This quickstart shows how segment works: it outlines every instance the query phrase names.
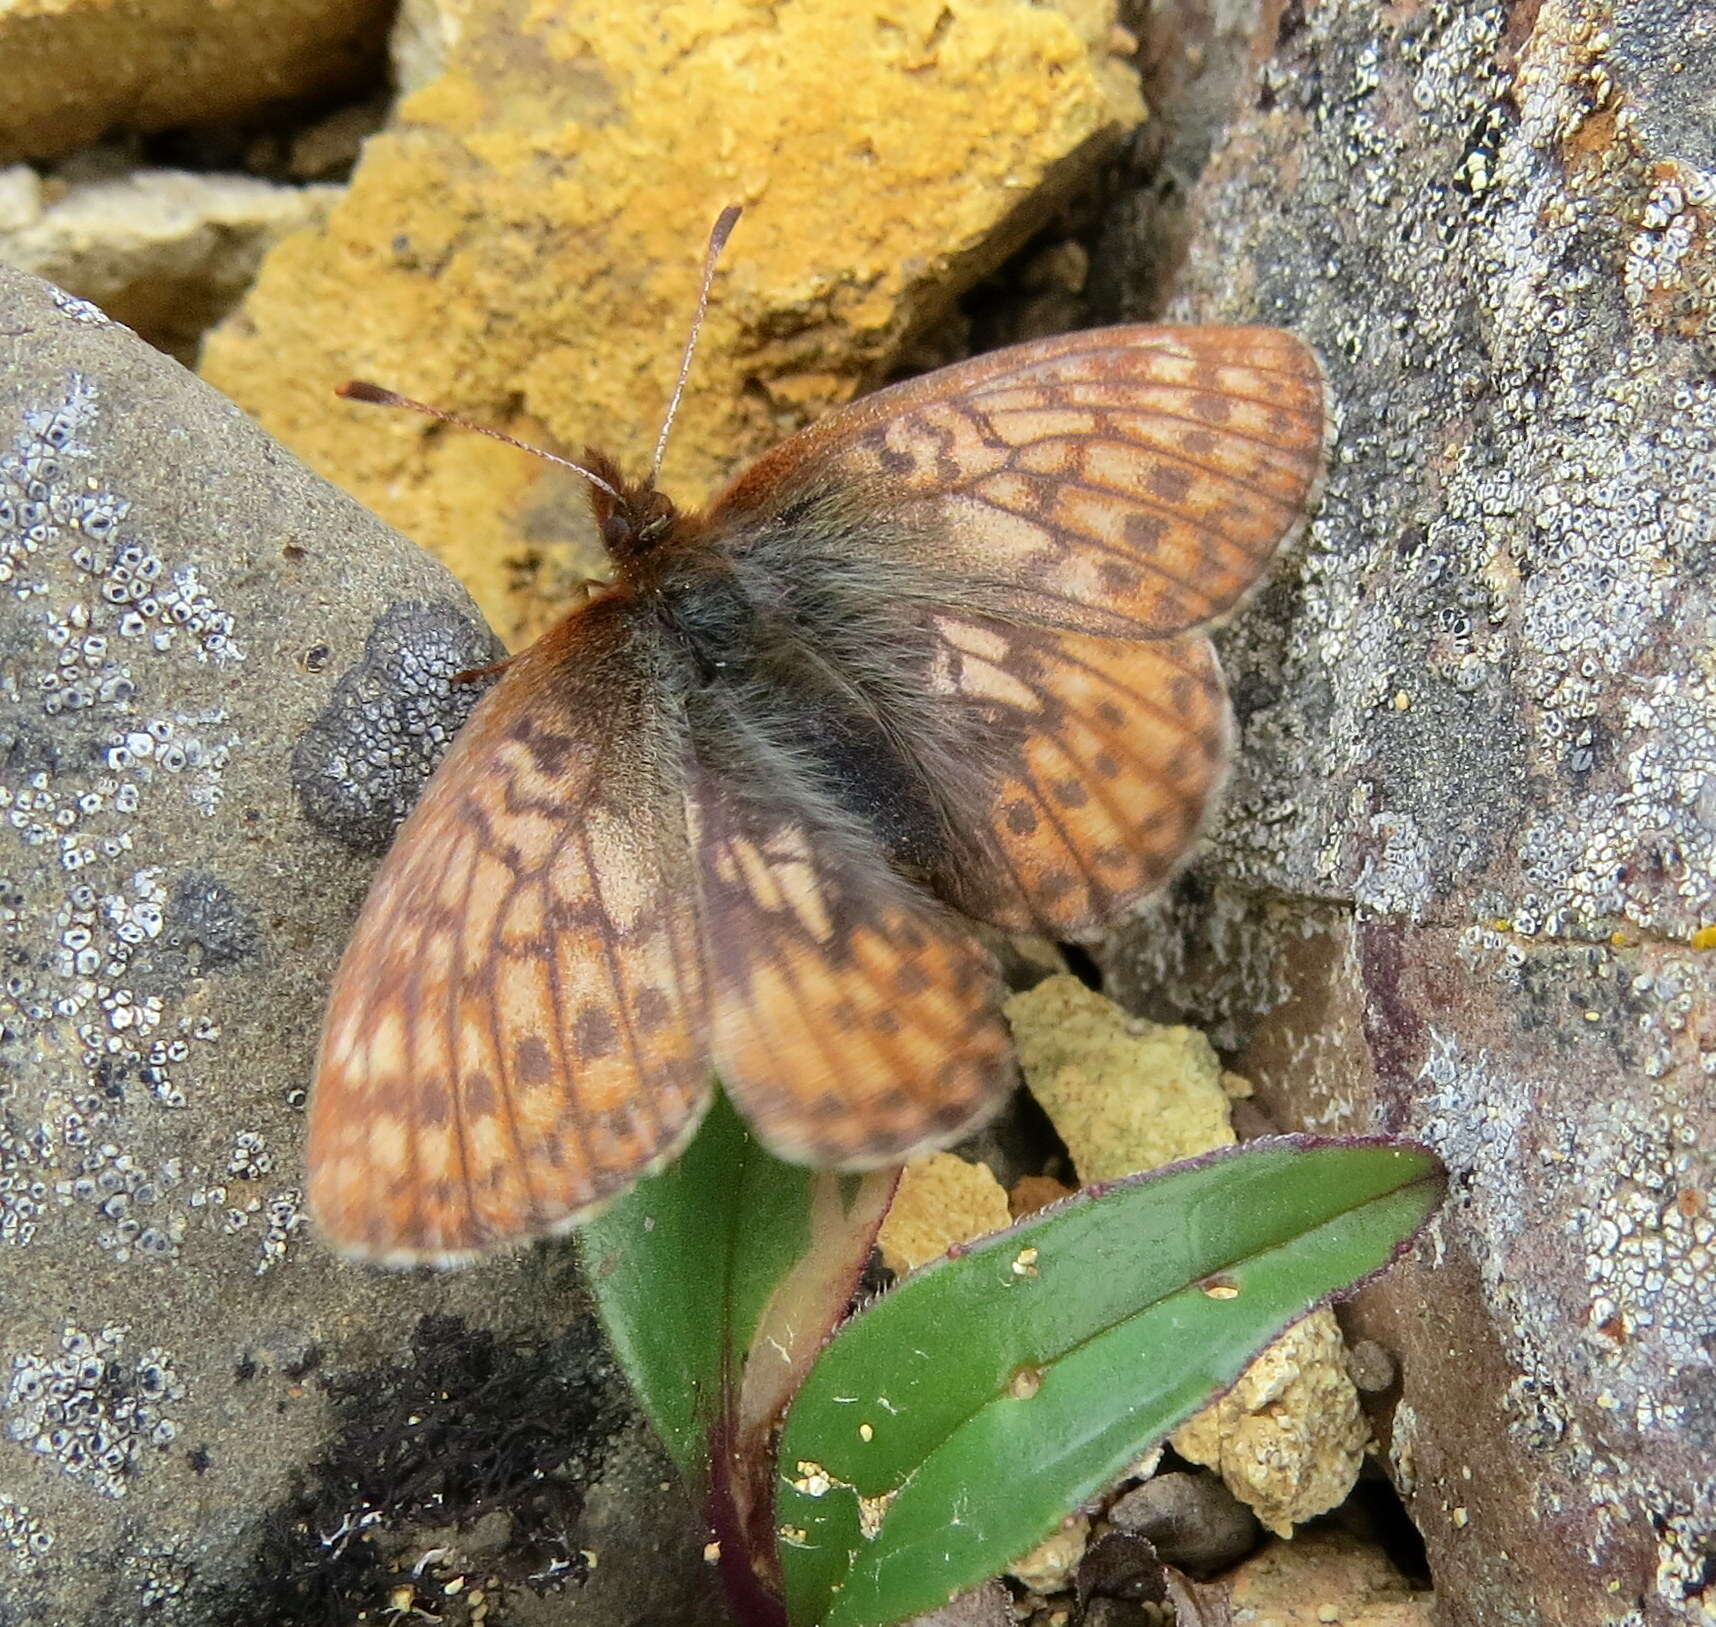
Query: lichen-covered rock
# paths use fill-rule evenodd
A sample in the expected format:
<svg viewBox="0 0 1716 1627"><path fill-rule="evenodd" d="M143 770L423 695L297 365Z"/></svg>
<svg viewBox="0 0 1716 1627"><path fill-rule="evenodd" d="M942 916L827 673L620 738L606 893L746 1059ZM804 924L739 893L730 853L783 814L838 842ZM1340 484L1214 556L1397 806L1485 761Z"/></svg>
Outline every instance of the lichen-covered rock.
<svg viewBox="0 0 1716 1627"><path fill-rule="evenodd" d="M302 1109L324 989L386 828L473 697L447 676L490 657L496 645L443 570L278 450L234 408L85 303L0 267L0 1308L0 1620L26 1627L378 1619L401 1587L455 1624L479 1619L471 1593L538 1621L535 1590L563 1588L553 1620L634 1621L650 1610L708 1618L689 1515L660 1493L661 1463L644 1444L560 1248L455 1277L381 1277L334 1262L308 1233L302 1202Z"/></svg>
<svg viewBox="0 0 1716 1627"><path fill-rule="evenodd" d="M1716 918L1716 575L1716 272L1712 62L1705 7L1582 0L1381 8L1355 0L1276 7L1229 134L1202 180L1179 316L1284 322L1322 349L1341 425L1327 496L1304 549L1236 628L1225 649L1244 732L1239 767L1201 879L1115 944L1107 962L1127 1002L1200 1021L1222 1045L1250 1040L1240 1065L1278 1120L1312 1128L1385 1127L1426 1137L1455 1171L1433 1249L1362 1296L1355 1321L1401 1359L1390 1459L1427 1544L1449 1627L1576 1627L1697 1621L1714 1606L1716 1424L1716 1014L1707 928Z"/></svg>
<svg viewBox="0 0 1716 1627"><path fill-rule="evenodd" d="M204 0L22 0L0 9L0 62L7 64L6 95L0 102L0 162L65 154L117 132L149 132L254 114L297 99L336 94L372 78L379 67L389 7L376 0L271 0L240 6L211 6Z"/></svg>
<svg viewBox="0 0 1716 1627"><path fill-rule="evenodd" d="M699 502L744 460L887 373L908 341L1044 222L1142 115L1134 71L1117 56L1113 1L903 0L880 11L841 0L582 8L444 0L411 8L406 93L388 129L368 143L348 194L324 228L277 247L241 311L208 342L203 371L300 456L450 563L509 643L530 637L564 610L573 581L604 568L575 478L478 437L435 434L419 419L327 404L327 389L350 376L371 378L525 438L575 452L594 440L633 470L647 469L693 312L704 235L722 205L747 207L719 275L693 378L667 452L664 484L681 502Z"/></svg>

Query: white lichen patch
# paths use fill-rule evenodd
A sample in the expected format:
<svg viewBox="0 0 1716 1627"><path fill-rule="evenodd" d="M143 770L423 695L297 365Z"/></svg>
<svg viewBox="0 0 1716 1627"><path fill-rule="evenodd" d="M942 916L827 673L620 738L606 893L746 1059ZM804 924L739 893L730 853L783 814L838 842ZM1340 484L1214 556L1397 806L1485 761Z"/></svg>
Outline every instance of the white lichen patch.
<svg viewBox="0 0 1716 1627"><path fill-rule="evenodd" d="M254 1236L258 1272L281 1260L306 1223L298 1189L266 1190L273 1159L259 1134L238 1133L227 1168L208 1170L140 1150L137 1114L186 1107L200 1052L220 1042L221 1022L182 997L206 969L237 963L257 947L257 933L241 903L214 878L173 873L146 859L146 830L216 813L240 739L224 706L189 702L182 663L227 669L244 661L233 617L194 560L154 544L127 500L97 476L101 391L74 374L56 404L24 412L0 455L0 603L10 655L0 666L0 831L10 838L11 859L0 862L0 1042L27 1066L0 1071L0 1248L28 1247L48 1222L87 1240L118 1264L172 1259L194 1231ZM234 1187L233 1201L199 1205L193 1201L221 1182Z"/></svg>
<svg viewBox="0 0 1716 1627"><path fill-rule="evenodd" d="M27 1577L37 1571L53 1552L55 1539L52 1530L22 1502L5 1493L0 1493L0 1548L6 1550L12 1570Z"/></svg>
<svg viewBox="0 0 1716 1627"><path fill-rule="evenodd" d="M57 1352L22 1352L13 1354L0 1414L5 1436L57 1464L62 1471L109 1497L125 1497L129 1482L144 1471L150 1456L171 1446L179 1433L173 1406L185 1394L169 1353L153 1347L131 1356L126 1351L129 1329L111 1326L92 1333L67 1325Z"/></svg>
<svg viewBox="0 0 1716 1627"><path fill-rule="evenodd" d="M86 1212L96 1242L122 1259L170 1256L183 1233L183 1214L171 1222L158 1206L180 1177L123 1152L119 1128L125 1113L149 1102L169 1108L186 1104L180 1066L220 1035L212 1018L174 1009L175 979L159 961L172 905L171 882L160 868L138 863L139 834L173 797L206 815L220 802L223 773L238 742L220 707L191 710L153 700L152 665L169 657L226 666L242 661L232 615L205 586L193 561L166 557L134 530L130 504L90 472L97 460L88 438L102 405L95 384L74 375L58 405L28 412L0 462L0 591L17 602L12 637L28 640L0 670L4 768L0 770L0 820L16 848L16 861L0 873L0 1041L32 1049L37 1079L57 1078L27 1115L19 1102L0 1133L0 1244L29 1244L49 1203ZM42 909L42 870L64 873L63 891ZM17 1089L7 1076L0 1099Z"/></svg>
<svg viewBox="0 0 1716 1627"><path fill-rule="evenodd" d="M1617 1468L1595 1447L1576 1415L1570 1417L1559 1377L1576 1348L1599 1408L1623 1416L1641 1440L1678 1441L1688 1425L1686 1402L1705 1379L1716 1322L1708 1288L1716 1262L1716 1223L1708 1193L1709 1154L1696 1127L1680 1111L1656 1110L1619 1098L1593 1098L1583 1113L1560 1123L1539 1122L1521 1108L1529 1087L1513 1102L1500 1091L1506 1077L1486 1054L1466 1052L1451 1035L1436 1034L1420 1080L1425 1112L1417 1131L1453 1166L1468 1171L1473 1224L1490 1242L1476 1260L1492 1304L1511 1311L1496 1323L1521 1376L1509 1390L1509 1429L1536 1452L1554 1446L1587 1468L1574 1482L1586 1488L1598 1527L1620 1538L1630 1517L1612 1497ZM1542 1257L1528 1193L1552 1171L1555 1187L1580 1196L1569 1217L1586 1292L1582 1318L1572 1327L1545 1320L1561 1302L1547 1280L1532 1291L1530 1259Z"/></svg>

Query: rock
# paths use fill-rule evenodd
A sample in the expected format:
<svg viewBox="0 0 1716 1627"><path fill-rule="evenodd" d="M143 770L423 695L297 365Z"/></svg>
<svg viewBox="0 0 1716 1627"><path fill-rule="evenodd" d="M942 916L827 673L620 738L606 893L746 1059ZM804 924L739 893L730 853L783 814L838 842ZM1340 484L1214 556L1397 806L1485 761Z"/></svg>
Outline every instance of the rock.
<svg viewBox="0 0 1716 1627"><path fill-rule="evenodd" d="M1046 1176L1024 1176L1015 1182L1008 1193L1009 1213L1016 1219L1021 1219L1073 1195L1076 1189L1052 1177Z"/></svg>
<svg viewBox="0 0 1716 1627"><path fill-rule="evenodd" d="M1172 1447L1189 1461L1215 1468L1230 1491L1253 1510L1263 1526L1280 1536L1292 1535L1293 1528L1339 1505L1356 1483L1371 1433L1346 1364L1341 1332L1332 1312L1324 1308L1296 1323L1258 1358L1226 1395L1170 1436Z"/></svg>
<svg viewBox="0 0 1716 1627"><path fill-rule="evenodd" d="M1290 1543L1270 1543L1225 1581L1229 1595L1229 1619L1235 1622L1271 1623L1273 1627L1431 1627L1442 1622L1430 1595L1414 1589L1377 1549L1338 1532L1313 1531L1301 1534Z"/></svg>
<svg viewBox="0 0 1716 1627"><path fill-rule="evenodd" d="M913 1619L907 1627L1014 1627L1015 1620L1009 1594L999 1582L990 1582L980 1587L960 1594L939 1609Z"/></svg>
<svg viewBox="0 0 1716 1627"><path fill-rule="evenodd" d="M488 657L495 644L442 568L283 454L230 405L88 305L6 267L0 271L0 930L0 1611L10 1627L98 1627L145 1618L175 1627L378 1619L420 1560L450 1625L481 1619L472 1596L544 1622L535 1591L554 1586L553 1621L711 1618L698 1530L639 1431L561 1246L456 1276L380 1276L335 1262L308 1232L302 1202L302 1108L326 983L365 886L377 838L473 698L447 674Z"/></svg>
<svg viewBox="0 0 1716 1627"><path fill-rule="evenodd" d="M1353 0L1313 0L1269 15L1228 134L1199 184L1180 317L1280 321L1321 347L1341 421L1327 497L1303 549L1234 628L1224 650L1243 726L1238 768L1205 865L1163 910L1119 936L1104 961L1125 1004L1207 1027L1284 1127L1394 1130L1428 1139L1454 1171L1450 1197L1425 1249L1360 1297L1350 1325L1394 1354L1401 1376L1375 1421L1428 1550L1446 1627L1655 1627L1708 1613L1715 1546L1716 1336L1716 1014L1707 928L1716 918L1716 704L1710 535L1716 507L1716 177L1704 12L1682 4L1427 5L1406 16Z"/></svg>
<svg viewBox="0 0 1716 1627"><path fill-rule="evenodd" d="M0 174L0 260L46 279L84 299L189 365L205 330L227 314L252 281L264 252L288 232L318 224L342 189L332 186L286 187L248 176L135 169L115 158L102 165L86 160L46 179L21 163Z"/></svg>
<svg viewBox="0 0 1716 1627"><path fill-rule="evenodd" d="M372 0L283 0L239 7L211 7L201 0L143 0L119 7L104 0L66 0L55 4L14 6L0 11L0 59L9 65L6 97L0 107L0 162L67 153L120 131L149 132L254 114L281 103L347 91L377 74L389 8Z"/></svg>
<svg viewBox="0 0 1716 1627"><path fill-rule="evenodd" d="M1160 1612L1141 1602L1100 1597L1091 1600L1080 1619L1080 1627L1157 1627L1162 1619Z"/></svg>
<svg viewBox="0 0 1716 1627"><path fill-rule="evenodd" d="M941 322L954 299L1042 225L1142 116L1134 75L1115 53L1112 1L1020 7L1015 0L905 0L881 15L834 0L761 10L741 0L687 8L604 8L594 18L551 8L414 5L405 22L406 94L389 129L373 139L324 231L281 244L240 312L208 343L203 370L290 447L451 564L511 644L562 614L574 582L604 569L576 479L476 436L445 436L415 418L326 404L329 387L357 374L540 443L576 452L594 438L634 471L647 468L692 317L705 234L723 204L747 206L719 273L695 372L666 454L665 485L682 502L699 502L749 457L887 374L916 330Z"/></svg>
<svg viewBox="0 0 1716 1627"><path fill-rule="evenodd" d="M1152 1024L1136 1017L1064 973L1010 998L1005 1007L1027 1083L1066 1146L1082 1184L1111 1180L1234 1142L1220 1066L1207 1038L1193 1029Z"/></svg>
<svg viewBox="0 0 1716 1627"><path fill-rule="evenodd" d="M885 1267L902 1275L944 1254L949 1247L1005 1228L1012 1223L1007 1194L988 1168L945 1152L914 1161L904 1168L892 1203L877 1238Z"/></svg>
<svg viewBox="0 0 1716 1627"><path fill-rule="evenodd" d="M1050 1594L1070 1586L1084 1552L1090 1532L1090 1520L1085 1514L1075 1512L1065 1518L1055 1530L1027 1553L1008 1566L1007 1573L1032 1592Z"/></svg>
<svg viewBox="0 0 1716 1627"><path fill-rule="evenodd" d="M1137 1533L1148 1539L1163 1562L1201 1577L1227 1568L1249 1553L1259 1540L1259 1524L1253 1513L1212 1474L1172 1472L1154 1476L1121 1497L1108 1509L1107 1518L1116 1527Z"/></svg>
<svg viewBox="0 0 1716 1627"><path fill-rule="evenodd" d="M1111 1180L1234 1142L1227 1110L1244 1082L1223 1071L1205 1035L1184 1026L1166 1026L1135 1017L1070 976L1058 976L1008 1000L1006 1006L1027 1084L1064 1140L1082 1182ZM1255 1509L1264 1526L1281 1534L1338 1504L1355 1482L1369 1438L1333 1313L1324 1307L1291 1328L1250 1367L1230 1392L1170 1437L1182 1457L1216 1468L1235 1495Z"/></svg>
<svg viewBox="0 0 1716 1627"><path fill-rule="evenodd" d="M1388 1391L1397 1381L1399 1376L1398 1365L1392 1353L1374 1339L1359 1339L1353 1343L1348 1352L1348 1362L1355 1386L1362 1394L1373 1395Z"/></svg>

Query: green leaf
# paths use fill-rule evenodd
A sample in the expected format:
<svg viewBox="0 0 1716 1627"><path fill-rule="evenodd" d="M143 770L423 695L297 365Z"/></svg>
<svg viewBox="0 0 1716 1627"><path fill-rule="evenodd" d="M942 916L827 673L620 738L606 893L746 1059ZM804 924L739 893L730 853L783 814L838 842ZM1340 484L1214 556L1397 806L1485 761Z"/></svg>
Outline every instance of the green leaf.
<svg viewBox="0 0 1716 1627"><path fill-rule="evenodd" d="M1316 1305L1386 1266L1433 1210L1442 1187L1435 1155L1413 1144L1287 1138L1254 1143L1095 1189L925 1268L846 1325L820 1356L791 1407L780 1450L777 1521L789 1617L800 1627L881 1627L929 1610L1005 1567L1173 1428L1231 1386L1263 1346Z"/></svg>
<svg viewBox="0 0 1716 1627"><path fill-rule="evenodd" d="M740 1449L768 1431L832 1326L844 1313L894 1187L894 1172L863 1177L819 1173L783 1163L765 1152L721 1095L685 1153L663 1173L643 1181L579 1231L585 1270L614 1350L663 1443L693 1486L707 1489L715 1440Z"/></svg>

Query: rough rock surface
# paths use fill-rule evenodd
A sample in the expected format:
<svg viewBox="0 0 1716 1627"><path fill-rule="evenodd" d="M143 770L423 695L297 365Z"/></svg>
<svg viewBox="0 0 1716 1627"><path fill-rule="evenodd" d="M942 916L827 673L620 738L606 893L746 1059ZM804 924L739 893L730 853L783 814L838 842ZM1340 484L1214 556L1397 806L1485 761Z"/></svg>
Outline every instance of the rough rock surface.
<svg viewBox="0 0 1716 1627"><path fill-rule="evenodd" d="M387 822L414 790L425 745L455 729L471 693L444 680L495 646L443 570L290 459L226 402L85 303L0 267L0 1098L0 1618L10 1627L286 1623L380 1615L417 1587L449 1624L481 1619L473 1594L518 1623L710 1619L697 1534L633 1416L560 1248L452 1277L380 1276L335 1263L308 1234L301 1199L302 1108L322 997Z"/></svg>
<svg viewBox="0 0 1716 1627"><path fill-rule="evenodd" d="M1433 1627L1441 1621L1432 1595L1414 1590L1377 1548L1336 1530L1307 1532L1290 1543L1271 1543L1221 1582L1233 1623L1270 1623L1272 1627Z"/></svg>
<svg viewBox="0 0 1716 1627"><path fill-rule="evenodd" d="M240 6L212 6L204 0L18 0L0 9L0 61L8 66L5 98L0 103L0 162L68 153L118 132L147 132L257 113L276 104L348 90L374 75L379 65L389 7L376 0L273 0Z"/></svg>
<svg viewBox="0 0 1716 1627"><path fill-rule="evenodd" d="M1327 1130L1380 1124L1433 1142L1455 1174L1433 1247L1361 1298L1354 1321L1398 1356L1403 1376L1383 1428L1395 1477L1426 1540L1447 1627L1567 1627L1708 1622L1716 1608L1716 1091L1710 923L1716 922L1716 379L1716 65L1707 7L1594 0L1377 7L1360 0L1271 5L1236 118L1201 182L1179 316L1280 321L1321 347L1340 414L1339 444L1320 520L1226 647L1244 732L1240 767L1208 862L1163 911L1118 938L1106 962L1128 1003L1209 1026L1283 1123Z"/></svg>
<svg viewBox="0 0 1716 1627"><path fill-rule="evenodd" d="M603 569L578 479L479 437L446 435L417 418L326 404L335 382L364 376L573 456L593 439L634 472L647 468L690 322L706 230L723 204L747 207L720 272L696 367L664 465L664 488L694 504L745 460L897 366L903 344L1034 231L1142 115L1135 74L1116 54L1112 0L1022 6L1017 0L903 0L880 10L827 0L777 7L727 0L696 6L576 8L448 0L411 10L406 94L387 131L372 140L327 228L281 244L239 314L209 340L203 371L294 451L452 565L509 644L527 639L563 613L575 580Z"/></svg>
<svg viewBox="0 0 1716 1627"><path fill-rule="evenodd" d="M1005 1228L1012 1223L1007 1194L986 1165L967 1161L947 1152L912 1161L904 1170L877 1237L884 1266L901 1276L941 1256L952 1246Z"/></svg>
<svg viewBox="0 0 1716 1627"><path fill-rule="evenodd" d="M321 221L340 189L330 185L288 187L254 177L136 168L114 153L80 161L46 177L23 163L0 170L0 261L32 273L100 306L104 312L185 363L193 362L202 332L229 312L252 281L265 250L287 233Z"/></svg>
<svg viewBox="0 0 1716 1627"><path fill-rule="evenodd" d="M1065 1146L1082 1184L1109 1181L1234 1143L1220 1063L1204 1035L1189 1027L1154 1024L1130 1015L1068 974L1051 977L1007 1000L1006 1011L1026 1080Z"/></svg>

